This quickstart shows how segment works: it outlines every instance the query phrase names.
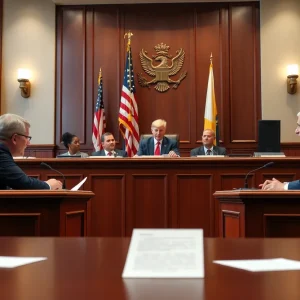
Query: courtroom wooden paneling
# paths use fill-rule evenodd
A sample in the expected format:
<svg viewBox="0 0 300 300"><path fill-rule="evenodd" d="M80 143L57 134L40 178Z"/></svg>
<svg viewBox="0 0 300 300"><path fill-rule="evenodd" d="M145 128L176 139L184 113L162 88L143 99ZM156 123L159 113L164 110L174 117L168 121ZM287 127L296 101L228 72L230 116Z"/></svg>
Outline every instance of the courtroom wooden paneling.
<svg viewBox="0 0 300 300"><path fill-rule="evenodd" d="M266 179L276 178L281 179L289 179L300 178L299 158L232 158L227 157L205 158L180 158L176 159L162 158L138 158L90 159L27 159L17 161L18 165L29 175L39 175L40 179L45 180L52 176L62 179L53 172L39 167L42 160L65 174L68 188L72 187L84 177L88 178L83 187L84 190L92 190L96 195L89 203L90 212L87 213L87 222L91 224L88 234L94 236L130 236L133 228L203 228L205 236L219 236L219 218L223 216L219 214L219 202L213 197L214 191L243 187L246 173L271 161L275 162L273 166L256 172L249 175L248 187L257 187ZM238 222L242 222L242 214L239 210L240 215L239 219L227 214L227 228L227 234L230 235L230 228ZM251 219L256 220L263 209L262 205L259 210L251 210ZM232 234L243 234L242 226ZM263 220L256 223L259 228L263 228ZM267 213L274 214L280 213L274 209ZM230 211L236 211L226 206L223 210ZM77 207L74 211L81 211Z"/></svg>
<svg viewBox="0 0 300 300"><path fill-rule="evenodd" d="M19 213L12 213L8 212L6 213L0 213L0 236L41 236L40 227L41 217L41 213L25 213L27 212Z"/></svg>
<svg viewBox="0 0 300 300"><path fill-rule="evenodd" d="M83 174L73 174L73 173L65 176L66 180L66 189L70 190L71 189L75 186L82 180L84 179ZM54 178L63 182L63 177L59 174L51 170L47 170L49 171L45 174L46 176L46 180L48 180L52 178ZM84 189L84 183L83 185L80 189Z"/></svg>
<svg viewBox="0 0 300 300"><path fill-rule="evenodd" d="M62 133L69 131L79 136L82 143L82 150L89 153L93 150L91 138L92 134L93 113L97 96L97 79L100 66L103 73L104 101L107 124L107 130L115 135L119 147L123 145L118 126L118 114L123 77L126 49L124 34L129 30L133 31L132 50L139 118L140 133L149 133L151 122L157 118L165 118L168 123L166 131L179 134L181 139L180 149L183 156L189 156L190 149L200 145L206 96L210 54L213 54L216 99L218 108L222 143L230 152L240 148L255 149L257 120L261 118L260 89L259 3L202 3L172 4L57 6L56 73L56 145L59 153L66 150L60 142ZM150 57L155 53L154 46L162 42L170 46L169 53L174 57L178 49L183 48L185 52L185 58L182 70L171 79L177 79L181 72L187 71L187 76L176 89L171 88L166 93L160 93L154 90L154 84L149 88L142 88L138 83L136 74L140 73L150 81L151 77L145 74L140 63L139 52L143 49L147 51Z"/></svg>
<svg viewBox="0 0 300 300"><path fill-rule="evenodd" d="M223 235L224 237L235 238L239 237L241 235L239 223L240 223L240 214L236 212L228 211L223 211L225 210L222 211L223 217L223 222L224 230Z"/></svg>
<svg viewBox="0 0 300 300"><path fill-rule="evenodd" d="M125 219L126 215L125 206L125 174L115 170L113 172L107 172L107 169L103 170L100 168L94 172L88 171L89 175L89 179L87 183L90 189L92 189L96 195L99 195L95 201L91 201L91 219L92 229L91 234L94 236L125 236Z"/></svg>
<svg viewBox="0 0 300 300"><path fill-rule="evenodd" d="M229 49L230 68L229 70L230 74L229 78L230 82L230 101L229 105L230 109L230 142L255 142L257 139L257 120L261 118L260 80L260 51L259 30L254 30L259 27L259 9L257 9L255 4L250 4L244 5L231 5L229 11L229 20L230 24L229 37L230 42Z"/></svg>
<svg viewBox="0 0 300 300"><path fill-rule="evenodd" d="M297 179L296 172L292 173L280 172L277 173L273 172L272 174L272 178L276 178L278 180L282 182L288 182L293 181ZM269 172L268 174L262 174L263 178L263 182L264 181L268 179L271 179L270 176Z"/></svg>
<svg viewBox="0 0 300 300"><path fill-rule="evenodd" d="M93 194L88 191L75 191L71 192L65 191L33 190L22 190L18 191L10 190L0 191L0 236L87 236L90 229L88 229L91 225L88 219L88 212L89 208L88 203ZM45 180L46 175L42 178Z"/></svg>
<svg viewBox="0 0 300 300"><path fill-rule="evenodd" d="M289 214L282 214L276 213L278 214L265 214L263 215L264 219L264 235L267 237L299 237L300 235L300 214L291 213Z"/></svg>
<svg viewBox="0 0 300 300"><path fill-rule="evenodd" d="M146 174L132 174L131 180L132 182L129 189L128 197L126 203L126 211L128 212L126 215L126 235L132 235L132 228L168 228L169 226L168 222L169 206L170 206L169 199L170 199L168 190L169 186L169 179L167 174L163 170L162 175L159 171L153 172L153 171Z"/></svg>
<svg viewBox="0 0 300 300"><path fill-rule="evenodd" d="M177 212L175 221L176 221L177 228L203 228L204 232L206 236L214 236L214 219L210 217L214 214L214 200L210 192L213 188L213 184L214 178L213 174L178 174L176 182L177 187L176 191L174 204Z"/></svg>
<svg viewBox="0 0 300 300"><path fill-rule="evenodd" d="M48 158L52 158L56 156L56 146L54 145L35 144L33 145L31 144L27 146L24 156L27 157L31 157Z"/></svg>
<svg viewBox="0 0 300 300"><path fill-rule="evenodd" d="M287 191L275 192L248 190L242 191L217 191L214 195L219 202L219 236L225 237L300 237L300 195L299 191Z"/></svg>
<svg viewBox="0 0 300 300"><path fill-rule="evenodd" d="M224 134L225 126L223 126L223 122L226 117L224 110L229 100L229 94L228 96L229 86L228 69L229 65L228 46L229 46L228 33L228 4L219 4L213 6L209 4L203 4L200 8L196 9L196 47L197 51L195 68L196 68L195 76L196 78L196 101L195 106L196 142L200 144L204 124L203 123L203 118L205 110L205 102L207 89L209 64L208 57L211 53L213 56L213 62L214 82L216 99L220 128L220 139L224 142Z"/></svg>
<svg viewBox="0 0 300 300"><path fill-rule="evenodd" d="M219 207L219 235L221 237L227 237L232 238L245 237L245 209L244 205L240 203L236 205L232 204L228 205L227 203L222 203Z"/></svg>
<svg viewBox="0 0 300 300"><path fill-rule="evenodd" d="M77 210L79 211L73 210L75 211L66 212L65 215L65 227L63 231L62 230L64 236L73 237L80 237L87 236L86 221L86 215L85 210Z"/></svg>
<svg viewBox="0 0 300 300"><path fill-rule="evenodd" d="M150 81L151 77L145 73L141 66L139 55L142 48L146 51L150 57L156 53L154 46L163 43L170 47L169 54L174 57L177 51L182 47L185 52L184 63L181 70L171 79L176 80L182 72L187 71L187 76L180 84L177 89L172 88L173 84L170 84L170 89L164 93L157 92L152 84L150 89L140 87L136 79L137 97L140 120L140 133L149 133L152 121L158 118L162 118L167 120L167 132L178 133L183 143L191 143L193 137L191 131L195 129L191 125L191 116L195 103L195 52L194 11L193 6L173 4L174 5L160 4L141 6L125 6L122 10L124 17L124 32L131 30L134 34L132 41L132 50L135 73L140 73ZM207 69L209 65L209 58L210 52L207 55ZM205 75L209 76L207 70Z"/></svg>
<svg viewBox="0 0 300 300"><path fill-rule="evenodd" d="M85 78L86 76L86 70L85 59L86 55L85 51L86 21L85 22L86 14L85 8L81 8L73 7L72 10L63 9L58 12L58 18L61 22L61 27L59 32L63 38L60 44L60 58L61 64L57 66L57 71L60 75L59 80L56 85L57 87L57 95L60 105L58 108L56 105L56 119L60 126L56 128L56 133L57 135L56 142L60 149L65 147L60 143L62 134L67 131L74 133L85 143L86 111L86 102L87 100L85 96L86 84Z"/></svg>

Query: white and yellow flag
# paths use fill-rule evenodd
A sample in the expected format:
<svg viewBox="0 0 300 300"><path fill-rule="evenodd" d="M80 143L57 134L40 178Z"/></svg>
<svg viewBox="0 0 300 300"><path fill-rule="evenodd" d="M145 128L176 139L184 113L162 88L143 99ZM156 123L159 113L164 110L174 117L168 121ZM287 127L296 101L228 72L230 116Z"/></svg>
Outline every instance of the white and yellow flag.
<svg viewBox="0 0 300 300"><path fill-rule="evenodd" d="M216 133L216 137L215 142L217 146L219 143L219 137L218 118L217 109L215 95L214 84L213 65L212 60L212 56L209 71L208 85L207 88L206 101L204 119L204 130L207 129L211 129Z"/></svg>

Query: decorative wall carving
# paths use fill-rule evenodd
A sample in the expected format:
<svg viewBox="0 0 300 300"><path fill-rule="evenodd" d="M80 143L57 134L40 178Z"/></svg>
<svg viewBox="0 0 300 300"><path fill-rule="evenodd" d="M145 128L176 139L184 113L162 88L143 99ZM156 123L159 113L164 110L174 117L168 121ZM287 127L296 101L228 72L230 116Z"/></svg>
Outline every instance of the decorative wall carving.
<svg viewBox="0 0 300 300"><path fill-rule="evenodd" d="M176 90L180 83L187 75L186 71L182 72L177 80L170 79L170 76L176 75L181 69L183 65L184 61L185 51L181 48L175 52L177 53L173 58L172 55L168 53L170 47L163 43L160 43L154 47L157 54L152 56L153 58L149 57L147 52L143 48L139 54L142 67L145 73L155 78L149 81L139 73L137 74L139 83L142 87L146 87L150 88L150 84L156 84L154 88L160 92L165 92L169 90L170 86L169 84L173 84L173 88ZM160 61L159 65L156 63Z"/></svg>

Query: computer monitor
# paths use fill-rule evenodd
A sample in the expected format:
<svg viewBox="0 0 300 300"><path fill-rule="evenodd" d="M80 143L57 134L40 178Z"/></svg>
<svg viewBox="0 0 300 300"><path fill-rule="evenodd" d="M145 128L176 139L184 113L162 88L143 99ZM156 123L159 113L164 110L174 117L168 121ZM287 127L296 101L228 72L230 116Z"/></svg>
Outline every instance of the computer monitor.
<svg viewBox="0 0 300 300"><path fill-rule="evenodd" d="M258 152L280 152L280 120L259 120L258 123Z"/></svg>

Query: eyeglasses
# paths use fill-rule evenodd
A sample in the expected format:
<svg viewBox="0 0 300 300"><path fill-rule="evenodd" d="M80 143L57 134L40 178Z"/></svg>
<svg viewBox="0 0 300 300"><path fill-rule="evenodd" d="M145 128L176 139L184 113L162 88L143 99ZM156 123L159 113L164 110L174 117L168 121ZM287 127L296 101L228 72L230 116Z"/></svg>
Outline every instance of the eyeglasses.
<svg viewBox="0 0 300 300"><path fill-rule="evenodd" d="M15 133L17 135L22 136L26 138L27 138L28 142L29 141L33 138L30 136L28 136L23 134Z"/></svg>

